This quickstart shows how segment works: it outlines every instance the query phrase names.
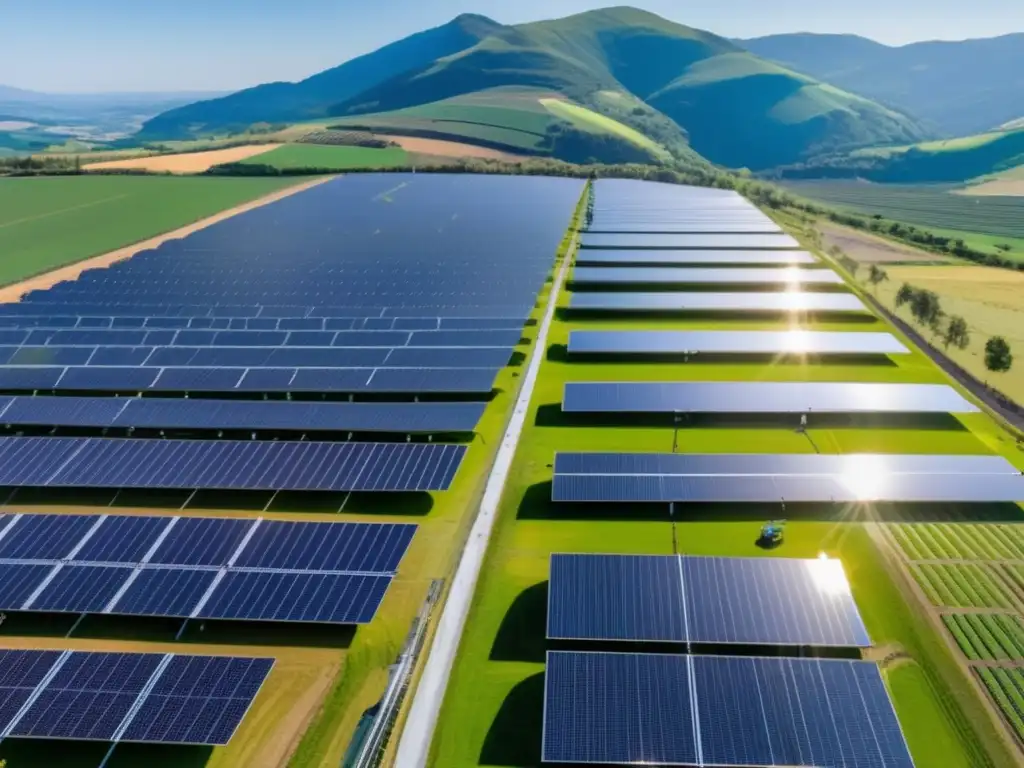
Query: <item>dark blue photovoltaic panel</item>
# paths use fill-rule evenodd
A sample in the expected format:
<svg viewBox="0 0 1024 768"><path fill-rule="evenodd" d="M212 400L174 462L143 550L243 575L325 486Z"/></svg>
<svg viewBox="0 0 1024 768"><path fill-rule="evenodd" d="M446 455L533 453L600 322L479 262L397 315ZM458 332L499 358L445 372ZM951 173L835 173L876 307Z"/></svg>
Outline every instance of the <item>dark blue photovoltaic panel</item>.
<svg viewBox="0 0 1024 768"><path fill-rule="evenodd" d="M406 347L392 349L387 356L386 367L481 368L501 368L508 364L512 354L511 347L445 348Z"/></svg>
<svg viewBox="0 0 1024 768"><path fill-rule="evenodd" d="M706 765L757 766L770 765L803 766L829 766L856 765L861 768L912 768L913 763L877 665L869 662L823 659L748 658L698 656L693 658L693 679L700 725L703 758Z"/></svg>
<svg viewBox="0 0 1024 768"><path fill-rule="evenodd" d="M562 412L583 413L929 413L973 413L979 410L948 385L921 384L811 382L573 382L565 384Z"/></svg>
<svg viewBox="0 0 1024 768"><path fill-rule="evenodd" d="M466 446L439 444L217 441L99 438L60 438L0 437L0 485L54 487L152 488L251 490L396 491L446 490L450 485L466 452Z"/></svg>
<svg viewBox="0 0 1024 768"><path fill-rule="evenodd" d="M542 758L543 762L672 765L696 765L698 754L690 692L691 675L687 656L548 652L545 674L545 702L543 722Z"/></svg>
<svg viewBox="0 0 1024 768"><path fill-rule="evenodd" d="M682 563L686 596L687 622L691 642L723 644L826 646L870 646L871 642L854 601L841 562L833 559L819 559L684 557Z"/></svg>
<svg viewBox="0 0 1024 768"><path fill-rule="evenodd" d="M9 526L6 533L0 543L0 559L18 559L22 560L37 559L58 560L68 557L77 544L99 519L94 516L74 515L23 514L19 516Z"/></svg>
<svg viewBox="0 0 1024 768"><path fill-rule="evenodd" d="M217 574L215 570L190 570L171 568L146 568L139 571L137 576L109 612L116 615L161 616L180 618L188 618L213 582Z"/></svg>
<svg viewBox="0 0 1024 768"><path fill-rule="evenodd" d="M412 333L408 346L416 347L515 347L519 342L522 335L520 328L512 330L448 330L420 331Z"/></svg>
<svg viewBox="0 0 1024 768"><path fill-rule="evenodd" d="M162 532L167 529L172 519L165 517L117 515L107 515L100 526L76 554L75 560L80 562L131 563L138 563L158 540Z"/></svg>
<svg viewBox="0 0 1024 768"><path fill-rule="evenodd" d="M34 611L74 613L99 613L115 595L131 573L132 569L128 567L118 567L83 565L63 565L30 607Z"/></svg>
<svg viewBox="0 0 1024 768"><path fill-rule="evenodd" d="M202 391L221 392L234 390L244 371L236 368L177 368L173 367L162 369L150 388L165 391Z"/></svg>
<svg viewBox="0 0 1024 768"><path fill-rule="evenodd" d="M163 658L158 654L73 653L17 723L10 735L16 737L110 741Z"/></svg>
<svg viewBox="0 0 1024 768"><path fill-rule="evenodd" d="M322 368L300 368L291 370L292 375L285 391L319 391L342 392L347 391L358 392L365 390L367 381L374 373L374 369L364 368L336 369ZM252 370L244 377L240 389L254 389L258 387L254 378L260 371Z"/></svg>
<svg viewBox="0 0 1024 768"><path fill-rule="evenodd" d="M775 292L713 293L709 292L675 292L653 293L616 292L608 293L586 292L573 294L569 309L580 312L673 313L701 313L708 312L773 314L788 313L830 314L835 313L866 313L870 311L858 297L851 293L836 293L781 291Z"/></svg>
<svg viewBox="0 0 1024 768"><path fill-rule="evenodd" d="M699 265L709 266L726 265L781 266L813 265L819 263L810 253L799 251L719 250L649 250L584 249L578 252L575 261L577 265L597 266L602 265L638 266Z"/></svg>
<svg viewBox="0 0 1024 768"><path fill-rule="evenodd" d="M0 731L6 728L21 709L62 653L57 651L21 650L2 650L0 654Z"/></svg>
<svg viewBox="0 0 1024 768"><path fill-rule="evenodd" d="M182 518L176 522L155 552L149 562L156 564L203 566L222 566L226 564L255 522L251 520L218 518Z"/></svg>
<svg viewBox="0 0 1024 768"><path fill-rule="evenodd" d="M226 573L196 618L349 624L367 623L371 621L391 582L391 576L370 574L365 575L244 571L231 570Z"/></svg>
<svg viewBox="0 0 1024 768"><path fill-rule="evenodd" d="M616 640L687 642L680 560L677 556L556 554L551 556L548 601L547 637L553 639Z"/></svg>
<svg viewBox="0 0 1024 768"><path fill-rule="evenodd" d="M673 234L651 233L582 233L581 238L581 247L585 249L592 248L631 249L667 249L734 250L767 249L795 250L800 248L799 242L787 234Z"/></svg>
<svg viewBox="0 0 1024 768"><path fill-rule="evenodd" d="M158 369L149 368L111 367L68 367L59 381L49 388L64 390L87 390L120 392L141 391L152 387L162 372Z"/></svg>
<svg viewBox="0 0 1024 768"><path fill-rule="evenodd" d="M0 610L18 610L40 585L53 569L53 565L35 564L0 564ZM0 678L0 688L4 685L2 678Z"/></svg>
<svg viewBox="0 0 1024 768"><path fill-rule="evenodd" d="M411 393L428 392L470 394L483 394L491 392L500 369L496 367L489 368L454 368L450 369L430 368L395 368L377 369L365 385L364 389L371 392L390 393L407 392Z"/></svg>
<svg viewBox="0 0 1024 768"><path fill-rule="evenodd" d="M0 363L15 366L55 366L86 365L95 351L95 347L60 347L38 346L24 346L22 347L8 347L0 348Z"/></svg>
<svg viewBox="0 0 1024 768"><path fill-rule="evenodd" d="M228 743L241 722L273 666L273 659L189 656L175 656L164 670L122 736L123 741L140 742L222 745Z"/></svg>
<svg viewBox="0 0 1024 768"><path fill-rule="evenodd" d="M844 281L838 274L829 269L792 267L788 268L698 268L654 267L577 267L573 270L571 282L578 285L689 285L706 284L770 286L774 287L785 286L843 285Z"/></svg>
<svg viewBox="0 0 1024 768"><path fill-rule="evenodd" d="M64 371L63 367L42 367L38 368L28 367L22 368L0 367L0 390L25 390L50 389L56 386Z"/></svg>
<svg viewBox="0 0 1024 768"><path fill-rule="evenodd" d="M890 334L879 332L796 331L570 331L568 350L569 354L694 354L698 353L776 355L826 354L849 355L870 354L874 355L909 354L909 350Z"/></svg>
<svg viewBox="0 0 1024 768"><path fill-rule="evenodd" d="M392 573L396 571L416 529L414 524L383 524L341 523L321 525L294 522L265 520L260 523L235 564L239 568L290 569Z"/></svg>
<svg viewBox="0 0 1024 768"><path fill-rule="evenodd" d="M0 421L8 424L23 425L105 426L113 424L117 416L126 405L126 400L107 398L24 397L18 397L0 415Z"/></svg>

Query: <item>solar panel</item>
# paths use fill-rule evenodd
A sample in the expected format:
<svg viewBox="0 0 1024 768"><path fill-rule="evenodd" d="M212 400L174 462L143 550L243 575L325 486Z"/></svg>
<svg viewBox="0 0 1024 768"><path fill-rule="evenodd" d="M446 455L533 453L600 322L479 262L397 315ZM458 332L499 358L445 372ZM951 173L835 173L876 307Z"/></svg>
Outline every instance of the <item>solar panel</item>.
<svg viewBox="0 0 1024 768"><path fill-rule="evenodd" d="M53 568L51 564L0 563L0 609L13 610L19 609L43 584L44 580L48 577ZM0 701L0 711L4 705Z"/></svg>
<svg viewBox="0 0 1024 768"><path fill-rule="evenodd" d="M583 312L623 312L696 313L713 312L736 313L867 313L871 311L853 294L847 293L788 292L692 293L603 293L591 292L573 293L569 309Z"/></svg>
<svg viewBox="0 0 1024 768"><path fill-rule="evenodd" d="M0 485L32 487L153 488L185 489L343 491L410 491L447 490L467 450L465 445L380 443L346 443L171 440L147 439L0 437Z"/></svg>
<svg viewBox="0 0 1024 768"><path fill-rule="evenodd" d="M131 569L127 567L80 565L60 565L52 578L41 592L30 605L21 606L22 610L69 613L99 613L110 602L130 575Z"/></svg>
<svg viewBox="0 0 1024 768"><path fill-rule="evenodd" d="M729 558L641 555L556 554L551 557L548 614L548 637L552 639L723 644L864 647L871 644L855 604L841 564L837 560L764 558Z"/></svg>
<svg viewBox="0 0 1024 768"><path fill-rule="evenodd" d="M766 266L791 266L819 264L818 260L808 252L800 251L726 250L693 250L649 249L645 250L585 249L577 253L575 261L576 266L636 266L703 265L710 266L733 265Z"/></svg>
<svg viewBox="0 0 1024 768"><path fill-rule="evenodd" d="M203 566L225 566L252 529L254 521L246 519L204 518L184 518L176 521L173 526L165 530L159 546L150 555L148 562L155 564Z"/></svg>
<svg viewBox="0 0 1024 768"><path fill-rule="evenodd" d="M138 708L134 718L124 728L121 740L131 742L197 744L223 745L228 743L245 716L274 664L274 659L206 656L178 656L171 658Z"/></svg>
<svg viewBox="0 0 1024 768"><path fill-rule="evenodd" d="M672 234L650 233L592 233L584 232L581 237L581 247L585 249L593 248L628 249L668 249L731 250L764 249L796 250L800 248L799 243L789 235L780 233L776 234Z"/></svg>
<svg viewBox="0 0 1024 768"><path fill-rule="evenodd" d="M82 539L98 522L98 518L84 515L20 515L5 529L0 545L0 559L43 560L58 560L70 557Z"/></svg>
<svg viewBox="0 0 1024 768"><path fill-rule="evenodd" d="M218 577L218 570L197 570L178 568L144 568L137 571L134 579L122 585L123 591L104 607L103 613L118 615L139 616L157 616L175 618L189 618L200 601Z"/></svg>
<svg viewBox="0 0 1024 768"><path fill-rule="evenodd" d="M268 568L395 573L417 527L407 524L385 524L339 523L326 527L285 521L263 521L255 530L235 564L239 567L263 569Z"/></svg>
<svg viewBox="0 0 1024 768"><path fill-rule="evenodd" d="M789 331L570 331L568 350L569 354L615 354L620 355L655 354L743 354L872 355L909 354L909 350L890 334L873 332L841 332L793 330Z"/></svg>
<svg viewBox="0 0 1024 768"><path fill-rule="evenodd" d="M391 576L375 575L243 571L229 571L219 583L210 598L196 614L196 618L258 620L280 622L297 622L347 624L367 623L373 618L391 582Z"/></svg>
<svg viewBox="0 0 1024 768"><path fill-rule="evenodd" d="M542 761L559 763L821 767L856 764L862 768L912 768L913 763L878 668L874 663L849 660L558 652L547 653Z"/></svg>
<svg viewBox="0 0 1024 768"><path fill-rule="evenodd" d="M573 270L571 282L575 285L686 285L710 284L784 287L813 286L844 286L844 280L832 270L821 268L810 269L799 267L777 268L742 268L622 267L577 267Z"/></svg>
<svg viewBox="0 0 1024 768"><path fill-rule="evenodd" d="M576 413L909 413L976 413L979 409L947 385L915 384L803 382L572 382L565 385L562 411Z"/></svg>
<svg viewBox="0 0 1024 768"><path fill-rule="evenodd" d="M5 650L0 653L0 734L6 734L11 723L62 654L58 651L18 650Z"/></svg>

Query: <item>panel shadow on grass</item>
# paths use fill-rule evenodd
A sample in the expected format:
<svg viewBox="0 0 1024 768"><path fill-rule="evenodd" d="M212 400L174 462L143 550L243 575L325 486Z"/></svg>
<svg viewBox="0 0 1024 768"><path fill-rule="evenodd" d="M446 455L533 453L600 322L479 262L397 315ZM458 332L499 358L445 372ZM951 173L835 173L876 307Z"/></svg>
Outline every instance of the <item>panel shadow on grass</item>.
<svg viewBox="0 0 1024 768"><path fill-rule="evenodd" d="M422 517L430 513L434 505L434 500L430 492L361 492L343 493L279 492L267 508L268 511L283 512L311 512L336 513L340 511L349 514Z"/></svg>
<svg viewBox="0 0 1024 768"><path fill-rule="evenodd" d="M506 661L544 663L546 651L546 622L548 598L548 581L533 585L521 592L515 599L505 615L497 632L489 657L490 661Z"/></svg>
<svg viewBox="0 0 1024 768"><path fill-rule="evenodd" d="M538 673L518 683L510 692L503 702L485 737L479 761L482 765L526 767L541 765L544 694L544 673Z"/></svg>
<svg viewBox="0 0 1024 768"><path fill-rule="evenodd" d="M531 485L523 495L517 510L517 518L523 520L587 520L640 522L644 521L669 522L669 504L615 503L556 503L551 500L552 482L546 481Z"/></svg>
<svg viewBox="0 0 1024 768"><path fill-rule="evenodd" d="M19 739L6 739L0 747L0 758L13 768L21 766L39 768L46 767L73 768L97 768L110 748L108 743L101 742ZM158 745L121 743L116 746L106 764L106 768L137 768L142 765L151 768L200 768L207 765L214 749L206 746Z"/></svg>

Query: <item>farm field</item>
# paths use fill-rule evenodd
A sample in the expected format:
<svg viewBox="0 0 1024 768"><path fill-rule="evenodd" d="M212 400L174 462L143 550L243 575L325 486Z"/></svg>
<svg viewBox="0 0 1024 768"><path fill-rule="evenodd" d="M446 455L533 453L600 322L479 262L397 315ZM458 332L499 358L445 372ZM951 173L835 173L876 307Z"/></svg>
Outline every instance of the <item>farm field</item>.
<svg viewBox="0 0 1024 768"><path fill-rule="evenodd" d="M956 193L969 196L1024 196L1024 165L988 176L976 180Z"/></svg>
<svg viewBox="0 0 1024 768"><path fill-rule="evenodd" d="M397 147L379 148L370 148L354 146L334 146L307 144L285 144L268 152L240 161L244 164L269 165L282 170L301 168L321 168L336 171L359 169L394 168L409 164L408 153L403 149Z"/></svg>
<svg viewBox="0 0 1024 768"><path fill-rule="evenodd" d="M491 159L515 162L523 159L523 156L508 152L460 142L395 135L377 134L378 137L398 144L401 148L414 155L425 155L435 159L449 157Z"/></svg>
<svg viewBox="0 0 1024 768"><path fill-rule="evenodd" d="M1024 273L997 268L970 265L928 266L897 265L885 268L890 279L872 290L888 309L909 322L913 322L908 307L895 309L895 295L904 283L933 291L940 296L943 310L949 315L961 315L967 322L972 336L966 349L951 348L944 351L950 358L977 378L990 384L1018 403L1024 403L1024 366L1015 365L1006 374L991 374L984 366L984 344L991 336L1000 335L1006 338L1013 350L1024 350ZM863 283L867 276L867 270L862 268L858 277Z"/></svg>
<svg viewBox="0 0 1024 768"><path fill-rule="evenodd" d="M979 668L977 672L983 684L997 702L1018 738L1024 741L1024 669Z"/></svg>
<svg viewBox="0 0 1024 768"><path fill-rule="evenodd" d="M936 185L889 185L844 181L819 181L797 182L785 182L784 187L794 194L854 213L877 215L887 219L929 228L939 234L963 238L967 243L984 251L1003 254L1007 258L1024 259L1024 200L1014 197L971 197L952 193L959 187ZM1004 253L994 247L998 244L1010 245L1012 250Z"/></svg>
<svg viewBox="0 0 1024 768"><path fill-rule="evenodd" d="M942 619L969 660L1006 660L1015 661L1024 659L1024 623L1019 617L1003 614L969 613L945 614Z"/></svg>
<svg viewBox="0 0 1024 768"><path fill-rule="evenodd" d="M570 552L667 554L746 556L814 557L822 553L841 559L879 657L897 651L900 658L883 672L917 765L963 768L1014 764L965 676L918 601L894 582L868 531L872 522L914 519L910 510L862 508L789 512L784 544L770 552L756 546L759 530L770 510L686 514L680 507L674 524L665 513L623 505L560 506L550 503L552 466L555 451L636 451L693 453L766 452L797 453L900 452L915 453L1015 453L1012 440L985 415L966 416L944 428L893 424L838 427L810 426L803 435L792 426L660 427L647 424L589 427L562 420L559 405L567 381L803 380L840 381L946 382L921 352L884 366L812 362L670 364L622 364L566 361L563 353L570 329L778 329L778 323L731 319L581 321L559 312L551 330L548 356L542 367L470 612L432 746L430 764L439 768L482 766L534 766L540 763L543 698L548 561L551 554ZM999 599L986 584L972 582L976 600ZM814 329L850 330L849 323L813 323ZM856 330L883 330L883 323L856 324ZM562 290L560 307L568 305L570 292Z"/></svg>
<svg viewBox="0 0 1024 768"><path fill-rule="evenodd" d="M588 109L564 100L551 98L545 99L541 98L541 103L553 114L568 121L581 130L599 133L608 133L618 136L664 160L669 159L670 155L664 148L645 135L618 121Z"/></svg>
<svg viewBox="0 0 1024 768"><path fill-rule="evenodd" d="M7 284L142 241L298 184L302 179L260 178L188 178L109 176L0 178L0 253L5 254L0 266L0 285Z"/></svg>
<svg viewBox="0 0 1024 768"><path fill-rule="evenodd" d="M158 173L167 172L177 174L195 174L204 172L215 165L242 161L272 151L281 145L268 143L248 145L228 148L168 155L155 155L146 157L110 160L84 165L85 170L130 170L135 169Z"/></svg>

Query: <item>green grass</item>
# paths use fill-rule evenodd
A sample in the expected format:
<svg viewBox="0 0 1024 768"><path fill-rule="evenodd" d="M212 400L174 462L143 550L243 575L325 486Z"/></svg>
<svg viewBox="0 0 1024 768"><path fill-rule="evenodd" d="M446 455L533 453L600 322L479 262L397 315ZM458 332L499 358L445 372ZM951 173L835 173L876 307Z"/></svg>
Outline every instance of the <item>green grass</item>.
<svg viewBox="0 0 1024 768"><path fill-rule="evenodd" d="M951 193L959 187L944 185L903 185L842 181L785 182L784 187L793 193L851 212L871 216L876 214L890 220L934 229L938 235L950 233L955 237L960 232L983 236L980 244L1003 242L1011 245L1024 240L1024 198L1002 197L970 197ZM1024 246L1005 254L1010 259L1016 253L1019 258L1024 258Z"/></svg>
<svg viewBox="0 0 1024 768"><path fill-rule="evenodd" d="M296 179L260 178L185 178L109 176L0 178L0 284L6 284L148 239L297 183Z"/></svg>
<svg viewBox="0 0 1024 768"><path fill-rule="evenodd" d="M1012 608L1012 603L1000 585L982 566L973 564L955 565L943 565L926 564L914 566L914 576L936 606L972 608Z"/></svg>
<svg viewBox="0 0 1024 768"><path fill-rule="evenodd" d="M539 100L553 114L568 121L581 130L597 133L605 133L617 136L651 153L656 157L663 160L669 159L669 153L656 142L638 131L614 119L573 103L558 99L550 98Z"/></svg>
<svg viewBox="0 0 1024 768"><path fill-rule="evenodd" d="M596 508L552 505L549 500L553 456L556 451L759 452L847 452L862 451L980 453L1013 451L1013 443L985 416L964 416L962 429L895 427L810 428L805 436L789 426L672 428L642 425L567 425L558 418L558 406L566 381L699 380L807 380L942 381L940 373L918 352L885 367L822 363L623 364L569 363L559 353L572 328L777 328L779 324L736 319L577 321L558 315L548 340L552 352L542 366L523 434L475 595L432 747L430 764L439 768L539 765L545 643L545 607L549 557L554 552L672 553L674 529L666 514L642 513L626 505ZM784 545L768 554L755 545L765 512L732 511L691 517L681 507L675 533L680 552L695 554L812 557L823 551L841 559L871 637L880 649L901 651L907 656L884 674L917 765L968 768L1013 765L950 652L920 606L907 604L861 523L879 518L900 520L900 511L867 509L817 510L800 515L791 509ZM816 323L814 328L851 328L844 323ZM973 591L987 589L972 578ZM563 290L560 307L569 301Z"/></svg>
<svg viewBox="0 0 1024 768"><path fill-rule="evenodd" d="M243 161L245 165L269 165L279 169L318 168L339 171L355 169L370 169L399 167L408 164L408 154L399 147L373 148L353 146L330 146L307 144L289 144Z"/></svg>
<svg viewBox="0 0 1024 768"><path fill-rule="evenodd" d="M1016 669L978 668L977 674L996 702L1008 723L1019 739L1024 740L1024 671Z"/></svg>

